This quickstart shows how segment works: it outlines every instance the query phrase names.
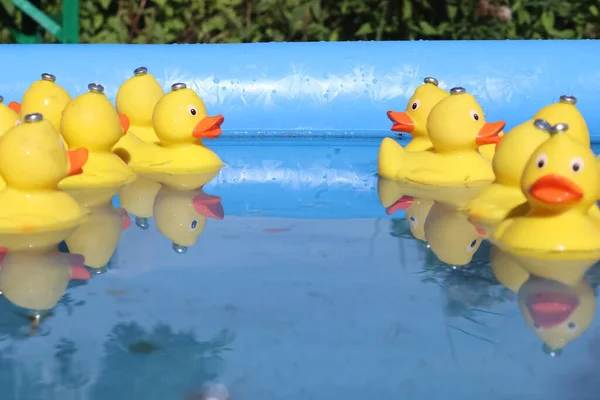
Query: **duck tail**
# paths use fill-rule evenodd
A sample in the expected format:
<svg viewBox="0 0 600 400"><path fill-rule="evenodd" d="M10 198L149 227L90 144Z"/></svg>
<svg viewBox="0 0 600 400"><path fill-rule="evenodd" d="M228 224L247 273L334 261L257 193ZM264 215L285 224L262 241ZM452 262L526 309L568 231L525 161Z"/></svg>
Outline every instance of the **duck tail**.
<svg viewBox="0 0 600 400"><path fill-rule="evenodd" d="M392 179L396 179L398 172L402 167L404 163L405 154L405 150L398 142L393 139L388 137L383 140L380 146L378 158L378 172L381 177Z"/></svg>
<svg viewBox="0 0 600 400"><path fill-rule="evenodd" d="M127 164L131 163L132 155L137 153L135 150L140 148L144 146L145 142L144 142L132 133L128 133L122 137L117 144L113 147L112 151L119 157Z"/></svg>

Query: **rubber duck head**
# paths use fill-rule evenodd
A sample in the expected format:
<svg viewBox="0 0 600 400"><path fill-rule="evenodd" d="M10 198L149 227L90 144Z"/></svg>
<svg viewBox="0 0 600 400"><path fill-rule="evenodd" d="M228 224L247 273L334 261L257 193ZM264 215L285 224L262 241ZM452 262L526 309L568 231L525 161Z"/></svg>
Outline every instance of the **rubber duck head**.
<svg viewBox="0 0 600 400"><path fill-rule="evenodd" d="M58 182L67 176L82 173L82 168L88 157L88 151L84 147L67 151L59 134L55 129L50 121L45 120L40 113L25 115L23 123L12 128L5 135L0 138L0 174L6 182L7 186L22 190L35 189L56 189Z"/></svg>
<svg viewBox="0 0 600 400"><path fill-rule="evenodd" d="M207 116L206 108L201 98L191 89L186 87L185 83L176 83L171 86L171 91L162 97L155 106L153 113L153 124L156 134L161 141L166 144L173 144L184 143L205 138L211 139L217 137L221 134L221 126L224 120L223 116Z"/></svg>
<svg viewBox="0 0 600 400"><path fill-rule="evenodd" d="M40 80L35 81L25 92L20 105L19 110L21 116L36 113L41 113L45 119L51 122L56 130L60 132L62 112L71 99L67 91L56 83L56 77L48 73L43 73Z"/></svg>
<svg viewBox="0 0 600 400"><path fill-rule="evenodd" d="M19 117L17 112L7 106L3 103L4 99L1 95L0 98L0 137L7 131L16 125L18 122Z"/></svg>
<svg viewBox="0 0 600 400"><path fill-rule="evenodd" d="M550 138L550 133L552 126L545 120L538 119L528 121L513 128L502 140L497 148L493 159L492 164L496 177L496 182L502 184L518 188L520 183L523 172L533 152L544 142Z"/></svg>
<svg viewBox="0 0 600 400"><path fill-rule="evenodd" d="M78 254L60 253L56 250L41 253L25 251L8 252L2 262L2 267L0 271L0 288L4 296L11 302L20 307L31 310L39 311L52 309L63 296L66 290L70 280L89 280L91 276L89 271L83 265L84 257Z"/></svg>
<svg viewBox="0 0 600 400"><path fill-rule="evenodd" d="M152 117L154 108L159 100L164 95L164 91L153 75L149 73L147 67L139 67L134 70L134 75L123 83L119 89L116 96L116 106L117 112L126 116L132 125L147 126L152 126Z"/></svg>
<svg viewBox="0 0 600 400"><path fill-rule="evenodd" d="M434 203L434 201L426 199L416 199L412 198L410 199L405 199L402 203L407 204L405 211L406 220L408 221L411 233L415 238L422 241L426 241L424 228L426 219Z"/></svg>
<svg viewBox="0 0 600 400"><path fill-rule="evenodd" d="M458 150L474 150L481 146L488 144L499 143L501 139L499 135L505 125L505 121L491 122L486 122L483 110L474 97L461 87L455 87L450 90L450 95L437 103L432 109L427 121L427 128L431 142L436 150L440 152Z"/></svg>
<svg viewBox="0 0 600 400"><path fill-rule="evenodd" d="M562 95L557 103L554 103L544 107L535 114L534 119L540 119L548 121L551 125L555 125L559 123L566 123L569 127L568 135L581 142L588 147L590 146L590 137L586 121L576 107L577 99L575 96L567 95Z"/></svg>
<svg viewBox="0 0 600 400"><path fill-rule="evenodd" d="M189 191L180 191L163 186L156 197L154 205L154 217L157 228L161 233L172 241L174 251L181 254L185 253L188 247L193 246L204 229L208 218L220 220L225 216L220 197L207 194L201 189Z"/></svg>
<svg viewBox="0 0 600 400"><path fill-rule="evenodd" d="M453 207L440 203L436 202L431 208L424 223L424 229L425 239L439 260L453 266L462 266L470 263L474 255L481 245L483 232L481 232L469 222L466 216Z"/></svg>
<svg viewBox="0 0 600 400"><path fill-rule="evenodd" d="M127 117L118 114L104 93L104 87L99 84L92 83L88 85L89 91L73 99L64 110L61 125L61 132L69 147L84 147L91 151L109 151L127 131L129 123Z"/></svg>
<svg viewBox="0 0 600 400"><path fill-rule="evenodd" d="M592 288L584 279L573 285L565 285L553 280L534 277L525 283L518 292L518 299L519 307L526 323L544 343L544 351L551 355L558 354L569 342L578 337L590 326L596 312L596 297Z"/></svg>
<svg viewBox="0 0 600 400"><path fill-rule="evenodd" d="M551 132L552 136L535 150L525 168L521 182L521 189L527 198L532 209L545 210L553 212L561 212L571 209L578 209L585 213L600 197L600 172L593 152L588 146L566 134L569 128L567 124L560 123L553 126Z"/></svg>
<svg viewBox="0 0 600 400"><path fill-rule="evenodd" d="M430 77L424 78L424 84L420 85L409 100L405 112L388 111L387 114L389 119L393 122L392 131L408 133L414 136L428 136L427 127L427 119L433 107L441 100L448 96L448 92L438 87L439 83L437 79Z"/></svg>

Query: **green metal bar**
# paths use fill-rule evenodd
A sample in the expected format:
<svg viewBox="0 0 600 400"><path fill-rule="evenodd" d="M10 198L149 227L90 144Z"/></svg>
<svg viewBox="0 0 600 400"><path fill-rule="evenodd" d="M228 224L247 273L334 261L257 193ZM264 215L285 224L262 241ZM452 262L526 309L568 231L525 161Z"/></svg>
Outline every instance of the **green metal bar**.
<svg viewBox="0 0 600 400"><path fill-rule="evenodd" d="M63 0L62 5L62 22L61 39L63 43L79 43L79 0Z"/></svg>
<svg viewBox="0 0 600 400"><path fill-rule="evenodd" d="M11 0L13 4L53 35L62 43L79 43L79 0L63 0L61 20L62 27L43 12L28 0ZM26 42L37 42L35 38L27 38L21 34L17 39L21 43Z"/></svg>
<svg viewBox="0 0 600 400"><path fill-rule="evenodd" d="M11 0L16 6L42 26L45 29L55 36L60 38L60 34L61 28L58 24L43 13L42 11L26 0Z"/></svg>

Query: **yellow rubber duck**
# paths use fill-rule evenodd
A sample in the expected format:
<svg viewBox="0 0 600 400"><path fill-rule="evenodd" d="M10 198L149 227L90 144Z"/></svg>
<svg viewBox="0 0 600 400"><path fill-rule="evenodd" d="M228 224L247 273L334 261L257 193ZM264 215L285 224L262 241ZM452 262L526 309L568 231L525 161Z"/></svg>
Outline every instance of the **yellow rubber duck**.
<svg viewBox="0 0 600 400"><path fill-rule="evenodd" d="M208 218L220 220L225 216L220 197L207 194L201 189L185 191L174 189L164 185L158 193L154 202L153 212L157 228L163 235L172 241L174 251L181 254L185 253L188 247L193 246L204 229Z"/></svg>
<svg viewBox="0 0 600 400"><path fill-rule="evenodd" d="M411 134L412 138L405 150L411 152L433 150L433 145L430 141L426 126L428 117L433 107L441 100L450 95L448 92L438 87L439 83L437 79L430 77L426 77L423 84L417 88L408 102L405 112L388 111L387 116L393 122L392 131Z"/></svg>
<svg viewBox="0 0 600 400"><path fill-rule="evenodd" d="M426 241L439 260L447 264L454 266L461 266L469 264L482 242L482 233L468 221L466 216L453 207L448 205L436 202L431 208L424 223L424 232Z"/></svg>
<svg viewBox="0 0 600 400"><path fill-rule="evenodd" d="M451 95L442 100L432 109L427 122L427 128L434 150L430 152L406 152L394 139L384 138L379 151L378 164L379 175L387 178L407 182L446 187L457 186L481 186L494 180L494 175L490 161L481 155L476 148L485 144L498 143L501 139L498 135L505 125L503 121L491 123L485 121L483 111L473 96L467 93L464 88L457 87L450 90Z"/></svg>
<svg viewBox="0 0 600 400"><path fill-rule="evenodd" d="M149 73L146 67L139 67L134 70L134 76L125 81L118 90L116 97L116 108L119 113L125 115L129 120L130 124L128 133L133 134L142 141L155 143L160 141L154 131L152 120L153 109L164 94L164 91L153 75Z"/></svg>
<svg viewBox="0 0 600 400"><path fill-rule="evenodd" d="M35 81L24 93L21 103L11 102L10 107L20 114L21 119L26 115L35 113L39 113L43 115L45 119L50 121L58 132L60 132L61 126L61 116L64 109L71 99L67 91L56 83L56 77L48 73L43 73L40 80Z"/></svg>
<svg viewBox="0 0 600 400"><path fill-rule="evenodd" d="M11 108L3 104L4 98L0 95L0 137L7 131L13 127L18 123L19 119L18 114Z"/></svg>
<svg viewBox="0 0 600 400"><path fill-rule="evenodd" d="M426 77L423 84L417 88L410 99L404 112L397 112L391 110L387 112L388 118L393 122L392 131L411 134L412 138L405 150L410 152L417 151L433 151L434 147L430 140L427 128L427 120L432 108L441 100L449 96L448 92L440 88L438 80L432 77ZM495 144L484 145L479 148L480 153L490 160L492 160L495 150ZM499 136L504 134L500 131Z"/></svg>
<svg viewBox="0 0 600 400"><path fill-rule="evenodd" d="M483 188L478 195L465 206L464 210L472 222L485 229L489 230L509 216L523 215L528 209L527 200L521 189L521 177L526 165L534 151L543 143L549 139L552 126L545 120L538 119L534 121L528 121L515 127L503 139L499 145L492 163L495 179L490 185Z"/></svg>
<svg viewBox="0 0 600 400"><path fill-rule="evenodd" d="M129 213L135 216L135 225L140 228L145 230L149 228L149 219L153 218L153 210L155 198L162 186L160 183L142 177L138 177L135 181L121 189L119 195L120 205Z"/></svg>
<svg viewBox="0 0 600 400"><path fill-rule="evenodd" d="M596 312L596 298L593 288L583 279L571 286L568 286L552 280L546 279L533 278L524 284L519 291L518 296L519 307L527 325L545 344L544 351L549 354L555 356L571 341L578 337L589 328Z"/></svg>
<svg viewBox="0 0 600 400"><path fill-rule="evenodd" d="M554 259L587 260L600 258L600 225L588 215L589 208L600 198L600 172L594 154L589 147L565 133L568 129L567 124L558 124L552 127L552 136L533 153L525 168L521 181L521 189L527 198L530 210L525 216L510 218L499 224L492 237L503 250L519 255Z"/></svg>
<svg viewBox="0 0 600 400"><path fill-rule="evenodd" d="M132 135L128 135L112 150L130 165L133 171L152 180L168 185L188 189L199 188L214 178L224 165L218 156L204 145L201 140L205 138L212 139L218 137L221 133L221 125L224 120L223 116L207 116L205 105L200 97L183 83L177 83L171 86L171 91L160 99L153 111L153 124L155 132L160 140L158 144L143 142Z"/></svg>
<svg viewBox="0 0 600 400"><path fill-rule="evenodd" d="M560 97L559 102L548 105L541 109L534 115L533 119L541 119L547 121L553 126L560 123L566 123L569 127L568 135L579 141L583 144L588 147L590 146L590 137L586 121L576 107L577 100L576 97L568 95L564 95Z"/></svg>
<svg viewBox="0 0 600 400"><path fill-rule="evenodd" d="M0 245L6 247L9 251L57 245L76 229L85 219L86 213L72 197L57 189L57 183L66 176L80 173L89 153L83 148L66 151L60 139L60 136L49 121L44 120L41 114L36 113L24 116L24 123L13 127L0 138L0 174L6 183L5 189L0 192Z"/></svg>
<svg viewBox="0 0 600 400"><path fill-rule="evenodd" d="M11 303L23 308L38 311L49 310L55 307L64 294L71 279L82 280L90 280L90 272L83 267L83 256L77 254L59 253L57 249L42 251L10 251L4 255L0 272L0 289L2 293Z"/></svg>
<svg viewBox="0 0 600 400"><path fill-rule="evenodd" d="M86 147L89 152L89 157L81 174L63 179L58 187L76 196L78 192L91 190L103 190L108 192L105 197L112 198L120 188L134 180L136 176L126 163L111 151L113 147L125 133L128 127L128 121L126 117L118 115L116 111L104 93L104 89L102 85L92 83L88 85L89 91L73 99L64 110L61 125L61 131L69 148L76 147Z"/></svg>
<svg viewBox="0 0 600 400"><path fill-rule="evenodd" d="M70 252L83 255L85 259L85 265L91 268L98 269L106 267L115 252L123 231L130 227L131 221L125 210L121 208L114 207L110 201L103 204L93 206L89 208L90 213L87 221L80 225L65 241Z"/></svg>

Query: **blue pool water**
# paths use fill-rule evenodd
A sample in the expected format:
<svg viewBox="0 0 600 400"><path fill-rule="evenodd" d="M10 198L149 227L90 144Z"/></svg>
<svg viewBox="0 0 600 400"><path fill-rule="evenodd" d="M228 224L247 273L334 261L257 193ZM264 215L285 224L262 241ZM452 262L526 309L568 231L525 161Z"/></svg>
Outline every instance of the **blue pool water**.
<svg viewBox="0 0 600 400"><path fill-rule="evenodd" d="M377 196L376 156L379 139L351 141L333 137L328 141L303 142L292 148L284 139L248 144L232 139L211 145L229 165L204 191L222 197L225 219L209 220L197 243L181 255L173 251L171 241L157 231L153 219L146 231L133 224L124 231L108 268L85 283L73 281L56 307L33 329L27 312L0 298L0 380L1 399L179 400L224 398L224 388L232 400L253 399L473 399L585 400L597 398L600 340L596 318L580 336L566 344L558 356L544 348L542 340L525 323L516 294L495 280L488 262L489 244L480 246L469 265L454 269L440 261L425 243L412 237L403 213L387 216ZM594 291L600 282L600 268L591 268L585 280Z"/></svg>

